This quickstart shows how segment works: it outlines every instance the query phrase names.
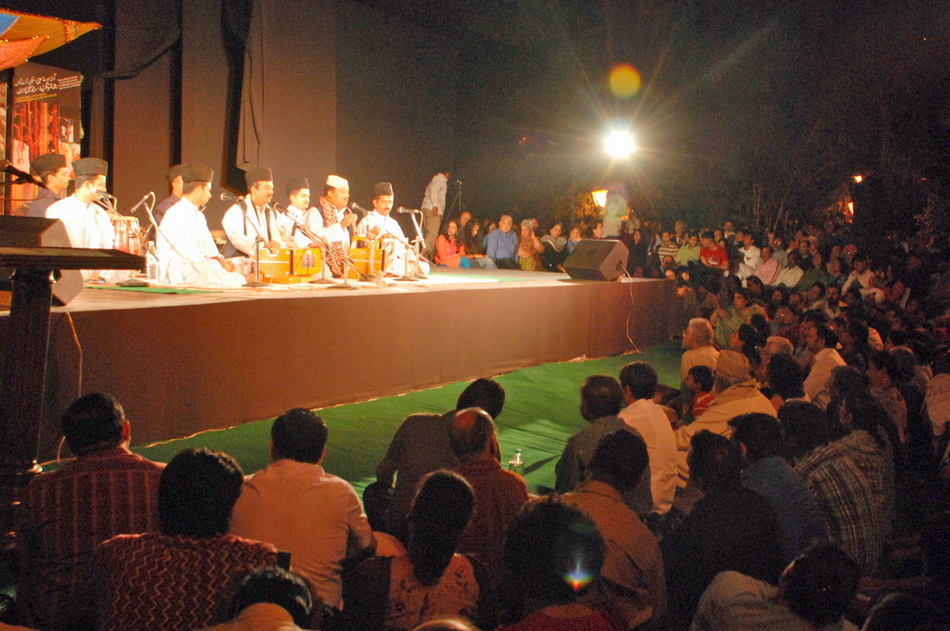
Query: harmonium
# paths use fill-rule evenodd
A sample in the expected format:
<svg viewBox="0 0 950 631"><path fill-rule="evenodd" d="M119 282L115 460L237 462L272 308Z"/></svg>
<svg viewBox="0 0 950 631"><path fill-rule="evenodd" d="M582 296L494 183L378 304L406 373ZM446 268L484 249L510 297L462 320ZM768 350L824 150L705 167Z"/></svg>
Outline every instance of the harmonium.
<svg viewBox="0 0 950 631"><path fill-rule="evenodd" d="M353 240L352 246L349 250L350 261L359 273L366 275L375 274L382 275L388 262L388 248L380 245L380 241L374 242L358 237ZM359 280L358 275L353 269L347 268L347 279ZM373 244L371 248L367 246Z"/></svg>
<svg viewBox="0 0 950 631"><path fill-rule="evenodd" d="M259 254L260 274L262 282L287 284L308 282L321 273L322 267L322 251L318 248L285 248L270 250L261 246Z"/></svg>

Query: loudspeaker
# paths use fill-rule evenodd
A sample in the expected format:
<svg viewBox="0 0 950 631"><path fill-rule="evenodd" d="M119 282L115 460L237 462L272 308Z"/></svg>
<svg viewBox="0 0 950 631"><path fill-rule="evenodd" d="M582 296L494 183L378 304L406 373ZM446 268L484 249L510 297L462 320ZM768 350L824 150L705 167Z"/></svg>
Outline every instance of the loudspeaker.
<svg viewBox="0 0 950 631"><path fill-rule="evenodd" d="M599 280L612 281L625 273L629 254L628 249L619 240L586 239L579 242L574 251L566 260L562 266L572 279Z"/></svg>
<svg viewBox="0 0 950 631"><path fill-rule="evenodd" d="M64 225L61 221L54 219L14 216L0 216L0 246L9 247L72 247ZM54 282L52 289L54 306L65 306L83 290L84 281L80 270L62 270L60 278Z"/></svg>

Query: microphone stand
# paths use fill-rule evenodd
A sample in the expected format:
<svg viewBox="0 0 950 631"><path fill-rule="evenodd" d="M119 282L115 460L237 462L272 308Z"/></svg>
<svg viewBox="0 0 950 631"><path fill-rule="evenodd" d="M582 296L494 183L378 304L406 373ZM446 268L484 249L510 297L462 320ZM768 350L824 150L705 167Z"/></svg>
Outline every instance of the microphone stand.
<svg viewBox="0 0 950 631"><path fill-rule="evenodd" d="M277 205L276 209L283 213L287 218L291 220L300 232L314 243L317 243L321 250L323 257L322 265L327 265L328 258L332 250L326 240L316 235L293 217L284 209ZM349 278L344 273L344 283L337 283L333 280L321 278L308 281L312 284L331 284L335 287L346 289L359 289L359 285L353 285L349 283ZM340 260L344 267L355 272L361 280L371 280L368 276L359 271L352 263L347 256L343 256Z"/></svg>
<svg viewBox="0 0 950 631"><path fill-rule="evenodd" d="M405 266L404 275L395 279L403 281L416 281L426 278L421 269L419 262L421 255L418 250L421 241L424 241L422 234L421 227L417 220L416 216L417 210L409 214L417 235L413 240L402 241L405 245ZM409 269L410 260L416 268L411 273Z"/></svg>
<svg viewBox="0 0 950 631"><path fill-rule="evenodd" d="M256 234L254 245L255 270L254 281L247 282L245 286L255 288L267 285L260 280L259 256L261 243L265 242L261 233L260 228L256 221L250 221L244 204L240 203L243 199L236 203L240 209L245 220L245 225L250 224L254 227ZM265 223L267 220L267 206L265 203L264 210L264 215ZM272 252L268 245L267 247L268 251Z"/></svg>

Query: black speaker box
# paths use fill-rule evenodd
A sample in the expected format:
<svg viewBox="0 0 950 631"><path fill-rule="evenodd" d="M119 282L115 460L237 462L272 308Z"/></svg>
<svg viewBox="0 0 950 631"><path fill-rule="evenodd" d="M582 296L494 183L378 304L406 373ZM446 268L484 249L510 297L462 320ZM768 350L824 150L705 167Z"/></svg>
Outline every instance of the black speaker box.
<svg viewBox="0 0 950 631"><path fill-rule="evenodd" d="M67 232L62 222L54 219L14 216L0 216L0 246L9 247L71 247ZM58 306L66 305L83 290L84 282L80 270L63 270L59 278L52 286L53 303ZM9 277L13 270L3 270L3 274Z"/></svg>
<svg viewBox="0 0 950 631"><path fill-rule="evenodd" d="M579 242L574 251L566 260L562 266L572 279L599 280L612 281L625 273L629 254L628 249L619 240L586 239Z"/></svg>

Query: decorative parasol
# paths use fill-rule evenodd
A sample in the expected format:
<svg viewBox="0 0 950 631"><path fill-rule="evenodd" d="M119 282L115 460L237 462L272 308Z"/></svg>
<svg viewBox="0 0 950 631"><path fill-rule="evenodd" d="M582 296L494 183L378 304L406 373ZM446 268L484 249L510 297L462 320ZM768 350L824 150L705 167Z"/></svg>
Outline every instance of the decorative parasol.
<svg viewBox="0 0 950 631"><path fill-rule="evenodd" d="M72 41L90 31L101 28L100 24L79 22L52 17L40 16L3 9L0 13L0 71L16 66L27 61L30 57L42 54Z"/></svg>

